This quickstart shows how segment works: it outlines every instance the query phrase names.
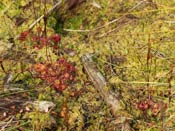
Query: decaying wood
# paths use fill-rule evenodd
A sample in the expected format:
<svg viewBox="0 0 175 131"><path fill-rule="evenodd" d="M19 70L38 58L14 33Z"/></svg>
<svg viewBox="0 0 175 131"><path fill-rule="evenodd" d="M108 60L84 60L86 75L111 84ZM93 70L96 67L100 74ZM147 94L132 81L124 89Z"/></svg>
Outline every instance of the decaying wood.
<svg viewBox="0 0 175 131"><path fill-rule="evenodd" d="M91 55L89 54L85 54L87 55L82 56L81 60L82 60L83 65L90 79L94 85L94 86L104 100L111 108L111 110L114 116L115 116L115 113L118 113L116 112L122 109L122 107L119 99L112 94L111 92L106 89L105 90L106 85L106 81L102 74L99 72L91 58ZM121 124L123 124L124 131L129 131L131 130L130 126L128 122L125 121Z"/></svg>

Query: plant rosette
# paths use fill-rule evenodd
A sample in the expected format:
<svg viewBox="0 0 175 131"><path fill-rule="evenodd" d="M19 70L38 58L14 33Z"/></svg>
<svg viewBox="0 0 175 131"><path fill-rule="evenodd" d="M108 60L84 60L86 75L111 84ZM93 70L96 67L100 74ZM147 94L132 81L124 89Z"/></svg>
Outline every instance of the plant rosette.
<svg viewBox="0 0 175 131"><path fill-rule="evenodd" d="M55 89L59 91L61 91L65 90L68 86L68 84L72 83L74 79L75 75L75 67L69 62L64 58L61 58L56 61L57 62L51 63L37 63L32 66L31 71L35 73L37 77L43 80L53 87Z"/></svg>

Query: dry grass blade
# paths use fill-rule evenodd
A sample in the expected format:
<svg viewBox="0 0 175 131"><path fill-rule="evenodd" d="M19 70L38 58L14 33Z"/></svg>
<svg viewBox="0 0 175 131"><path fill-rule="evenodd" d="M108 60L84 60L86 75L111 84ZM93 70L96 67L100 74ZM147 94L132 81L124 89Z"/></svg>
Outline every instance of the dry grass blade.
<svg viewBox="0 0 175 131"><path fill-rule="evenodd" d="M99 36L97 36L97 38L101 38L104 37L109 34L115 31L119 31L120 29L126 25L130 24L132 21L128 21L126 22L122 22L122 24L113 29L108 31L104 33Z"/></svg>

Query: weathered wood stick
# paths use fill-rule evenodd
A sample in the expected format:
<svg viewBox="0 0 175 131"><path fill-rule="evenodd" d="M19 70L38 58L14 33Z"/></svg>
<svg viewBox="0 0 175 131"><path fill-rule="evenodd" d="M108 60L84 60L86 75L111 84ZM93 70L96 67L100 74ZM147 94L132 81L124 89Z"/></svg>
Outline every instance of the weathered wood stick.
<svg viewBox="0 0 175 131"><path fill-rule="evenodd" d="M100 73L96 67L94 62L92 60L90 55L89 54L85 54L87 55L82 56L81 60L82 60L83 65L90 79L94 85L94 86L98 92L99 92L101 96L105 101L111 108L112 112L112 113L115 117L116 112L122 109L121 103L120 103L119 99L116 98L112 93L105 89L106 85L106 81L102 74ZM126 122L122 123L123 125L124 131L130 131L131 129L129 123L125 121Z"/></svg>

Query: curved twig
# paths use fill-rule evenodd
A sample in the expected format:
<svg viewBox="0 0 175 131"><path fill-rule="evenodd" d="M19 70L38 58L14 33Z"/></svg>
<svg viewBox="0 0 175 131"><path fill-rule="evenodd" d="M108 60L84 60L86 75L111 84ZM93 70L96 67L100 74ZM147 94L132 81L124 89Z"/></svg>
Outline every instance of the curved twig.
<svg viewBox="0 0 175 131"><path fill-rule="evenodd" d="M62 0L59 1L59 2L54 5L51 9L46 12L46 14L41 16L29 26L29 30L30 30L42 19L46 16L47 16L58 7L61 5L62 1Z"/></svg>

